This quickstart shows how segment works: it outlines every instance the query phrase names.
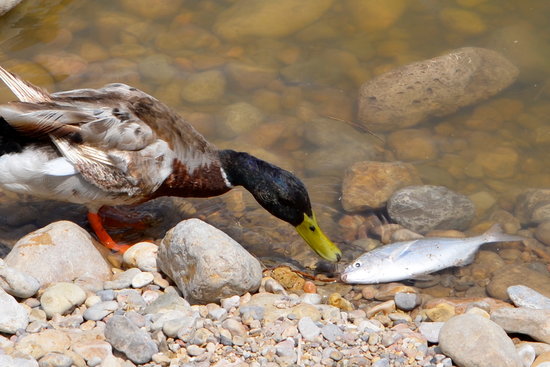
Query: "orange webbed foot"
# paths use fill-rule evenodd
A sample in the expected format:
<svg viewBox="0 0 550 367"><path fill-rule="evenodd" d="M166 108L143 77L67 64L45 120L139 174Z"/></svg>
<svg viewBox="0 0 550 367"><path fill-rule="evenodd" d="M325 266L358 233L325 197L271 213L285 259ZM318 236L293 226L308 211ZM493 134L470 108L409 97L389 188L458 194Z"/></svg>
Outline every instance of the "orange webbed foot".
<svg viewBox="0 0 550 367"><path fill-rule="evenodd" d="M132 245L127 245L119 244L111 238L111 237L104 228L101 217L96 213L88 212L88 220L91 226L98 238L101 243L106 247L114 251L122 254L129 249Z"/></svg>

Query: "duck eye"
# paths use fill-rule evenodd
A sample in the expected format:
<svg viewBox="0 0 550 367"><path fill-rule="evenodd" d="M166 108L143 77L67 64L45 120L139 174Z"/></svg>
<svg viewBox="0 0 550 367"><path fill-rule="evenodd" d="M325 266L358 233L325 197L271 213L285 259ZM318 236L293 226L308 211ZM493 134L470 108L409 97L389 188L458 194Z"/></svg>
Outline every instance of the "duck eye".
<svg viewBox="0 0 550 367"><path fill-rule="evenodd" d="M359 262L355 262L354 265L354 267L359 268L361 265L361 263Z"/></svg>
<svg viewBox="0 0 550 367"><path fill-rule="evenodd" d="M309 228L312 232L315 231L316 227L315 229L315 226L311 225Z"/></svg>

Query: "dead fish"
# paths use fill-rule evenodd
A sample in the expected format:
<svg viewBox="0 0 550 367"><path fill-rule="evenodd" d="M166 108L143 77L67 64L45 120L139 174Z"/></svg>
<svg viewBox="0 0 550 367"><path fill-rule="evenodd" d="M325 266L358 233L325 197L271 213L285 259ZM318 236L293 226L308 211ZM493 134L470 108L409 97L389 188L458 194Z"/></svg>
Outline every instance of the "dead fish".
<svg viewBox="0 0 550 367"><path fill-rule="evenodd" d="M341 280L346 283L365 284L374 284L418 278L424 275L450 267L467 265L473 261L475 254L481 245L486 243L510 241L523 241L524 237L502 233L501 225L495 224L486 232L481 235L467 238L447 238L441 237L425 238L409 241L397 242L377 248L362 255L347 267L341 275Z"/></svg>

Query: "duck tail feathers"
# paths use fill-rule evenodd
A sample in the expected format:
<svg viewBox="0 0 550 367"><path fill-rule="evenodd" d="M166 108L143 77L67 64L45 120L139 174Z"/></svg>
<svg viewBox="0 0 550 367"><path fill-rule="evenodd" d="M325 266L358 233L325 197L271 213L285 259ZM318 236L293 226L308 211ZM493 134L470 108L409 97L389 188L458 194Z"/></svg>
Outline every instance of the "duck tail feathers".
<svg viewBox="0 0 550 367"><path fill-rule="evenodd" d="M497 223L492 226L482 235L485 243L496 242L507 242L522 241L527 238L521 236L508 234L504 233L502 228L500 224Z"/></svg>

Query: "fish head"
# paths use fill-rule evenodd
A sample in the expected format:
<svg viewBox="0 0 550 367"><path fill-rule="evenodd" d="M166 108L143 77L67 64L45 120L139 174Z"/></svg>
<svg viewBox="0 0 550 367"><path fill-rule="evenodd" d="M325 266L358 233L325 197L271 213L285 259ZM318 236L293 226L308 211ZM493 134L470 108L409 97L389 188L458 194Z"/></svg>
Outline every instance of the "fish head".
<svg viewBox="0 0 550 367"><path fill-rule="evenodd" d="M378 279L380 275L381 268L376 263L375 258L369 257L361 256L345 268L340 277L343 282L348 283L365 284L374 283L378 283Z"/></svg>

